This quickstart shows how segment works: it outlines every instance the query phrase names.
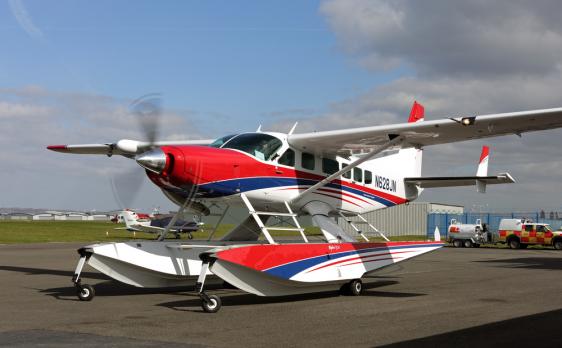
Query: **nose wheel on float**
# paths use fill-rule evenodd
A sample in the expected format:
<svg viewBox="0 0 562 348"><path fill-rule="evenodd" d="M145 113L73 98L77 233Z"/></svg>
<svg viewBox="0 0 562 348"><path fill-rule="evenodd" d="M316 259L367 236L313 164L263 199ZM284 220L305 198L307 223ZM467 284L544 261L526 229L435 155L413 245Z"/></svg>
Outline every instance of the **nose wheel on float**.
<svg viewBox="0 0 562 348"><path fill-rule="evenodd" d="M215 313L219 311L222 305L220 297L216 295L209 295L203 290L204 284L211 259L208 255L204 254L199 255L203 262L201 268L200 274L196 283L195 289L202 301L201 305L203 310L207 313Z"/></svg>
<svg viewBox="0 0 562 348"><path fill-rule="evenodd" d="M95 297L95 293L94 289L91 285L87 284L81 284L80 275L84 265L87 260L88 256L82 249L79 250L80 258L72 279L76 289L78 298L81 301L91 301Z"/></svg>

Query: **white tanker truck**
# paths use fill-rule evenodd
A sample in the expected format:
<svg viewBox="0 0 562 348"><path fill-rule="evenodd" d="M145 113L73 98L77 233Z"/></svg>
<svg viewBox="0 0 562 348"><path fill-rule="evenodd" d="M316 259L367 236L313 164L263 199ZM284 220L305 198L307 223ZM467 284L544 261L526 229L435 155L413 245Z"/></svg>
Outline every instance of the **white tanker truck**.
<svg viewBox="0 0 562 348"><path fill-rule="evenodd" d="M448 233L447 242L451 243L455 247L478 247L482 244L493 243L494 239L492 233L488 230L488 226L482 223L481 219L477 219L475 224L464 224L459 222L455 219L452 219L448 229Z"/></svg>

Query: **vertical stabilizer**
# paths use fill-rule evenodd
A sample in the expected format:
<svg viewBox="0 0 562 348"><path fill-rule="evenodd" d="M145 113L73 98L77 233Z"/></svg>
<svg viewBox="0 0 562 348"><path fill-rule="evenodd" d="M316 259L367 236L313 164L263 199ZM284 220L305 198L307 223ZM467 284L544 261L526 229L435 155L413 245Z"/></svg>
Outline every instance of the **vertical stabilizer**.
<svg viewBox="0 0 562 348"><path fill-rule="evenodd" d="M489 148L488 146L484 146L483 145L477 172L475 176L487 176L488 174L488 170L489 152Z"/></svg>
<svg viewBox="0 0 562 348"><path fill-rule="evenodd" d="M477 171L476 176L478 176L483 177L488 175L489 150L489 146L483 146ZM477 180L477 192L481 193L485 193L486 191L486 185L483 181L479 180Z"/></svg>
<svg viewBox="0 0 562 348"><path fill-rule="evenodd" d="M408 121L410 123L421 121L424 119L424 107L416 101L414 101Z"/></svg>
<svg viewBox="0 0 562 348"><path fill-rule="evenodd" d="M126 228L129 229L133 229L134 224L135 225L138 225L138 217L136 213L132 211L128 210L124 210L123 212L122 210L123 219L126 225Z"/></svg>
<svg viewBox="0 0 562 348"><path fill-rule="evenodd" d="M422 166L422 149L414 148L407 148L399 150L399 157L401 161L401 167L405 177L417 177L421 176ZM424 120L424 106L416 101L414 101L409 117L408 122L411 123L416 122L420 122Z"/></svg>

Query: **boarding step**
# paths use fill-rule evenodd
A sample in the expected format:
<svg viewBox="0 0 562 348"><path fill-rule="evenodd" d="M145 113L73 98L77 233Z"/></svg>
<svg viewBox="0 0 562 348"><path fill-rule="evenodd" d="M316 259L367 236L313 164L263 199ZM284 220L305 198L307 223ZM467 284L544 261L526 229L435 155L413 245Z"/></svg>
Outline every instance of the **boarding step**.
<svg viewBox="0 0 562 348"><path fill-rule="evenodd" d="M297 215L298 214L290 213L273 212L257 211L252 212L259 215L277 216L296 217Z"/></svg>
<svg viewBox="0 0 562 348"><path fill-rule="evenodd" d="M265 228L269 229L267 230L285 231L297 231L302 232L306 229L302 228L297 228L283 227L279 227L269 226Z"/></svg>
<svg viewBox="0 0 562 348"><path fill-rule="evenodd" d="M247 196L243 193L241 193L240 196L242 200L245 204L250 214L255 220L257 224L260 228L263 234L267 241L271 244L276 244L272 237L269 231L298 231L301 235L304 241L308 244L308 240L304 232L304 228L301 227L297 219L298 215L293 212L288 202L284 202L285 207L287 212L256 211L253 207L250 201ZM271 216L280 216L291 217L293 221L295 227L286 227L266 226L260 217L260 215Z"/></svg>
<svg viewBox="0 0 562 348"><path fill-rule="evenodd" d="M348 219L340 210L339 214L364 240L369 242L368 236L373 236L377 235L383 238L384 240L389 241L385 234L380 231L361 215L359 214L355 215L362 221L352 220ZM366 225L373 230L371 231L364 232L357 227L357 225Z"/></svg>

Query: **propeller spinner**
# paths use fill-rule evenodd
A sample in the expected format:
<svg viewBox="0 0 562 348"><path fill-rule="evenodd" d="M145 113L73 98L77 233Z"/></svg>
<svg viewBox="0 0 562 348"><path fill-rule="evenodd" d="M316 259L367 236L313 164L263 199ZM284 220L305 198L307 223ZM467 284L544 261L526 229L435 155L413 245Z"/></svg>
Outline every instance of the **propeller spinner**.
<svg viewBox="0 0 562 348"><path fill-rule="evenodd" d="M159 148L155 148L139 155L135 157L136 162L142 167L148 170L157 174L161 174L166 166L167 161L167 157L165 153Z"/></svg>

